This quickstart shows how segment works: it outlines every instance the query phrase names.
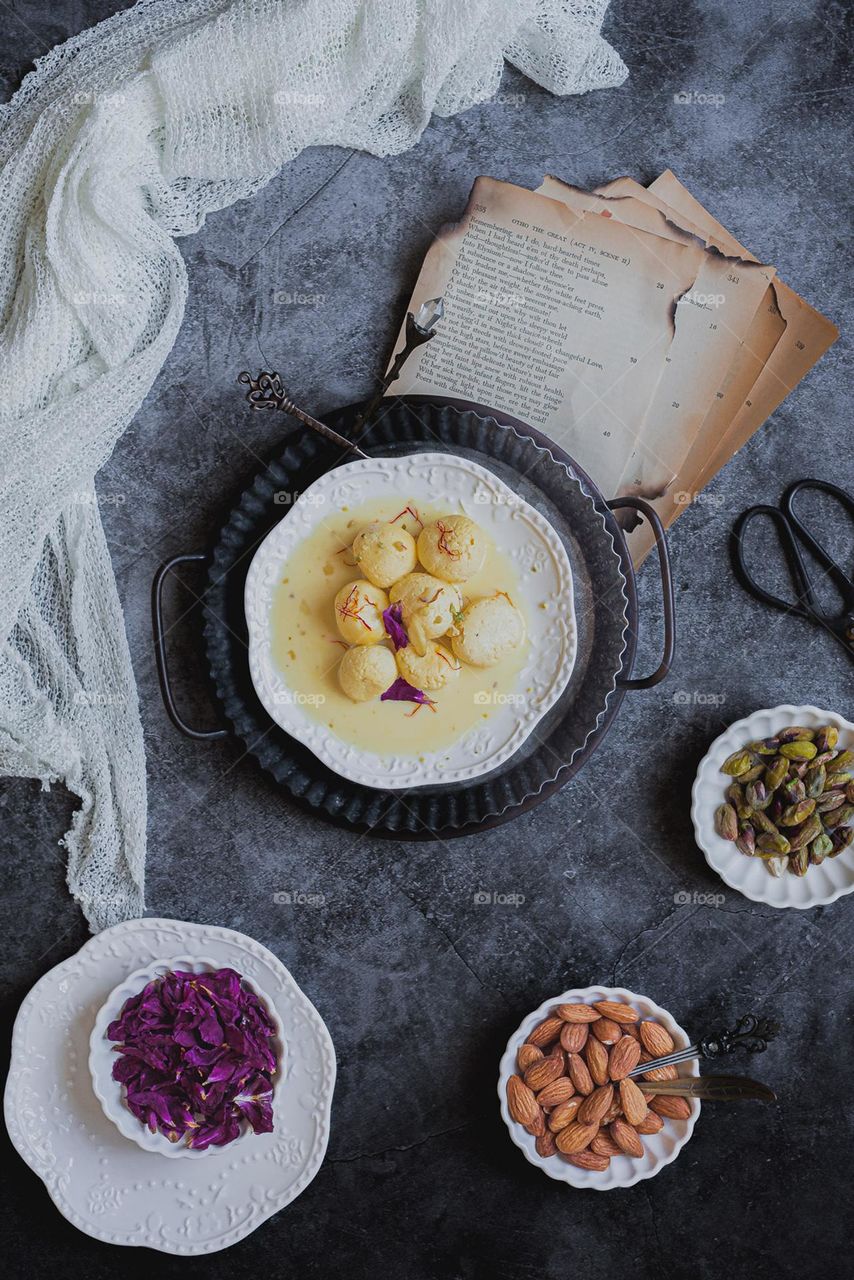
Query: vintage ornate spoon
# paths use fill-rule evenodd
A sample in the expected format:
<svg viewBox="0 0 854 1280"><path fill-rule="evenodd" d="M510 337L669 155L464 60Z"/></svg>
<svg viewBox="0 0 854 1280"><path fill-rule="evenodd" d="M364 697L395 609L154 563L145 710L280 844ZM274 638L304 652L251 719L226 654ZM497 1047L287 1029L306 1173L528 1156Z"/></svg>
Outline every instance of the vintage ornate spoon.
<svg viewBox="0 0 854 1280"><path fill-rule="evenodd" d="M250 388L245 397L253 410L277 410L289 414L342 449L364 459L369 456L354 443L300 408L289 395L279 374L273 371L261 371L254 380L245 369L238 376L238 382ZM415 315L409 311L406 318L404 345L381 382L379 389L358 418L353 429L359 433L367 426L389 386L398 378L406 361L414 350L434 337L436 325L444 315L443 299L439 297L424 302Z"/></svg>
<svg viewBox="0 0 854 1280"><path fill-rule="evenodd" d="M697 1058L713 1058L729 1054L738 1049L744 1049L750 1052L760 1052L766 1049L769 1041L776 1036L780 1028L776 1021L749 1014L741 1018L733 1031L718 1031L702 1038L698 1042L683 1049L640 1064L629 1073L630 1078L640 1076L652 1070Z"/></svg>
<svg viewBox="0 0 854 1280"><path fill-rule="evenodd" d="M711 1075L698 1077L690 1076L674 1080L658 1082L637 1081L641 1091L658 1095L692 1097L710 1101L726 1101L759 1100L769 1102L776 1101L776 1095L768 1086L746 1077L726 1075Z"/></svg>

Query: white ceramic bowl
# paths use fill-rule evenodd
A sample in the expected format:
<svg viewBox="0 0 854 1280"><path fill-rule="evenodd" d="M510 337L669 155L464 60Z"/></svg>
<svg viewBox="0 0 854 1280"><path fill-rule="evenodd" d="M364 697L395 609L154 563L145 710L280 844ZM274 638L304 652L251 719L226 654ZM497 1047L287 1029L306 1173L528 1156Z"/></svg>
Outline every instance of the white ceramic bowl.
<svg viewBox="0 0 854 1280"><path fill-rule="evenodd" d="M224 1147L211 1145L201 1151L188 1147L184 1141L172 1144L159 1130L153 1133L132 1114L125 1102L125 1087L112 1078L112 1066L116 1059L114 1044L106 1035L108 1025L118 1017L125 1002L154 979L177 970L198 973L209 973L223 967L222 963L202 958L181 956L154 962L133 972L112 990L97 1014L90 1038L89 1066L94 1091L106 1116L114 1123L121 1133L146 1151L172 1158L201 1159L214 1152L231 1151L254 1135L248 1121L242 1121L240 1136ZM275 1104L277 1084L282 1077L284 1045L282 1023L271 1000L246 976L242 975L242 983L259 998L275 1027L273 1042L279 1064L273 1078L273 1103L275 1124Z"/></svg>
<svg viewBox="0 0 854 1280"><path fill-rule="evenodd" d="M696 840L710 865L727 884L752 900L776 907L803 909L830 903L854 890L854 846L816 866L810 866L805 876L799 877L786 871L781 877L772 876L763 860L740 853L733 842L724 840L715 830L714 811L724 800L729 778L720 772L720 766L727 757L748 742L772 736L787 725L801 725L811 729L830 723L839 729L839 748L854 749L854 724L837 714L811 706L781 705L770 709L760 710L732 725L714 741L700 764L693 787L691 814Z"/></svg>
<svg viewBox="0 0 854 1280"><path fill-rule="evenodd" d="M357 460L326 473L299 496L286 516L268 534L254 555L246 580L244 602L249 638L249 670L257 695L274 722L307 747L331 770L361 785L387 790L469 781L497 768L518 750L566 687L576 660L577 643L571 567L563 543L549 522L494 474L465 457L436 452ZM273 659L271 617L283 564L305 538L338 509L354 509L385 494L435 506L438 494L448 510L462 510L482 526L517 568L520 597L527 606L528 650L516 687L526 691L522 703L513 698L494 708L483 727L476 727L446 748L404 757L365 751L339 738L304 709L302 695L288 687L284 674Z"/></svg>
<svg viewBox="0 0 854 1280"><path fill-rule="evenodd" d="M692 1115L685 1121L666 1120L660 1133L643 1136L644 1157L637 1159L624 1155L611 1158L608 1169L602 1172L579 1169L557 1155L544 1158L536 1152L534 1137L510 1117L506 1097L507 1081L517 1070L517 1052L535 1026L546 1017L555 1006L562 1003L593 1003L606 1000L630 1004L644 1018L654 1018L669 1032L677 1049L687 1047L692 1041L668 1012L648 998L622 988L591 987L566 991L547 1000L536 1010L528 1015L511 1037L501 1060L498 1087L501 1113L512 1139L528 1160L552 1178L578 1188L605 1190L629 1186L654 1176L666 1165L672 1163L691 1136L700 1110L699 1100L688 1099ZM697 1060L678 1065L679 1074L699 1076Z"/></svg>

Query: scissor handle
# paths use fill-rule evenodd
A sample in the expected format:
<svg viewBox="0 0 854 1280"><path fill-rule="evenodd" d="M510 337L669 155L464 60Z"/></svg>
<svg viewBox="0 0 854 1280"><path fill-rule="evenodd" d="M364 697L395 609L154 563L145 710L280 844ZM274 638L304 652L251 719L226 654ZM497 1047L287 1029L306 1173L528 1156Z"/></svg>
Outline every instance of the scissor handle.
<svg viewBox="0 0 854 1280"><path fill-rule="evenodd" d="M854 521L854 497L838 486L826 481L811 479L802 479L789 486L782 497L780 506L801 542L805 545L823 568L838 590L848 609L854 607L854 583L851 578L816 539L797 514L794 507L794 499L801 491L810 490L829 494L843 505ZM813 607L819 610L813 601Z"/></svg>
<svg viewBox="0 0 854 1280"><path fill-rule="evenodd" d="M808 620L816 619L817 613L814 596L807 575L806 568L790 524L789 517L780 507L761 504L749 508L739 516L733 527L731 543L732 555L735 571L744 588L757 598L772 607ZM763 516L768 517L776 527L780 541L787 556L798 597L798 602L785 600L769 592L755 580L746 565L744 553L744 535L749 525L756 519Z"/></svg>

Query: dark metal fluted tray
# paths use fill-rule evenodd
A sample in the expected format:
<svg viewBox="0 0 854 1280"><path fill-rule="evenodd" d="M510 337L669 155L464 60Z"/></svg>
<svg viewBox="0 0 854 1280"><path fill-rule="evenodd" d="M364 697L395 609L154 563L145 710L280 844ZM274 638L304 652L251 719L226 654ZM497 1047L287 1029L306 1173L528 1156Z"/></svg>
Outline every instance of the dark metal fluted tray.
<svg viewBox="0 0 854 1280"><path fill-rule="evenodd" d="M630 498L608 505L587 475L564 453L535 430L482 407L409 398L393 401L358 443L371 455L435 451L460 453L489 468L548 518L565 544L573 571L578 641L577 661L566 690L521 749L499 769L470 783L386 793L353 783L338 776L273 722L259 702L250 679L243 599L245 578L255 550L272 527L286 515L290 499L327 470L348 460L336 447L301 427L286 436L280 449L244 490L208 552L179 553L160 568L153 589L155 650L165 706L176 726L193 739L209 739L233 735L298 802L339 824L403 839L446 838L506 822L547 797L576 773L610 727L627 688L646 687L664 678L672 658L672 592L665 544L658 528L667 624L664 660L656 673L639 681L630 678L637 637L637 605L633 571L623 536L612 513L613 505L631 505L650 515L647 505ZM213 690L226 728L199 731L186 724L174 702L166 659L162 602L164 583L174 567L194 561L206 568L204 638ZM357 418L359 405L327 415L326 421L346 436Z"/></svg>

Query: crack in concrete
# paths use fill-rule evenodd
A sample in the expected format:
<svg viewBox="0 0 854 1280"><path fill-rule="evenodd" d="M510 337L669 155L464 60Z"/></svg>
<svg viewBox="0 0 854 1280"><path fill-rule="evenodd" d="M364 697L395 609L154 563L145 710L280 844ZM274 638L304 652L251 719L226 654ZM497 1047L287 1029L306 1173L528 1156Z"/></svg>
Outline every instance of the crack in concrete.
<svg viewBox="0 0 854 1280"><path fill-rule="evenodd" d="M438 1138L459 1132L471 1126L472 1121L465 1121L460 1124L450 1128L430 1133L419 1139L407 1144L393 1144L376 1151L357 1152L353 1155L326 1159L324 1164L333 1165L350 1163L365 1159L376 1159L393 1152L405 1153Z"/></svg>
<svg viewBox="0 0 854 1280"><path fill-rule="evenodd" d="M497 987L488 985L460 952L455 942L447 932L435 919L431 919L418 903L407 894L399 885L395 885L397 892L413 907L429 926L438 932L448 945L452 952L479 984L483 990L490 994L498 994L505 1003L509 1003L506 995Z"/></svg>
<svg viewBox="0 0 854 1280"><path fill-rule="evenodd" d="M324 181L277 225L267 238L237 269L238 273L242 272L250 262L260 255L270 243L292 219L311 203L338 175L350 161L356 153L354 148L328 178Z"/></svg>

